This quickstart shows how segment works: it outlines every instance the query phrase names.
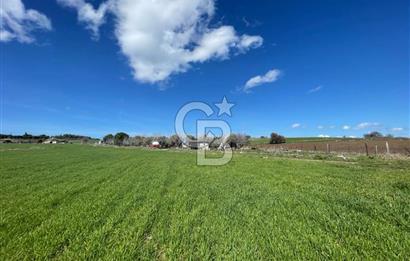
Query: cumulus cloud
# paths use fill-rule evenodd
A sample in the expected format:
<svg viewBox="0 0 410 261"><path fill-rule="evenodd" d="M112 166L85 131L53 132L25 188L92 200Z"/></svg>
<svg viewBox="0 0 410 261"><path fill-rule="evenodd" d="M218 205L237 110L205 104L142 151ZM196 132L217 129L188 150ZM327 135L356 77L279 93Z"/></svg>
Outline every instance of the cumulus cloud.
<svg viewBox="0 0 410 261"><path fill-rule="evenodd" d="M238 49L243 52L245 52L251 48L256 48L260 47L263 43L263 38L260 36L253 36L247 35L245 34L240 37L238 45Z"/></svg>
<svg viewBox="0 0 410 261"><path fill-rule="evenodd" d="M356 127L356 129L362 130L361 129L375 128L380 126L380 123L374 122L361 122L363 123L359 123Z"/></svg>
<svg viewBox="0 0 410 261"><path fill-rule="evenodd" d="M154 83L166 80L170 75L187 71L193 63L200 63L215 59L227 59L233 54L242 53L262 45L263 41L261 36L239 35L232 26L209 27L209 23L215 12L214 0L177 0L173 1L165 0L148 1L144 0L109 0L99 5L98 9L83 0L58 0L61 4L74 8L78 11L78 19L86 24L94 35L98 35L98 28L103 24L106 13L110 12L115 18L115 34L122 53L128 58L135 79L143 82Z"/></svg>
<svg viewBox="0 0 410 261"><path fill-rule="evenodd" d="M278 78L281 73L280 71L276 69L272 69L263 75L258 75L251 78L247 81L243 89L245 92L249 92L249 90L260 85L267 83L275 82Z"/></svg>
<svg viewBox="0 0 410 261"><path fill-rule="evenodd" d="M301 127L301 124L299 123L295 123L290 126L293 128L297 128Z"/></svg>
<svg viewBox="0 0 410 261"><path fill-rule="evenodd" d="M1 1L0 8L0 21L1 25L0 34L0 41L5 42L15 40L22 43L30 43L35 41L35 38L31 35L32 31L39 30L51 30L52 26L50 20L43 14L35 10L31 9L26 9L23 3L19 0L7 0L5 1Z"/></svg>
<svg viewBox="0 0 410 261"><path fill-rule="evenodd" d="M320 91L323 87L320 85L316 87L309 90L308 91L307 93L309 94Z"/></svg>
<svg viewBox="0 0 410 261"><path fill-rule="evenodd" d="M87 3L83 0L57 0L58 3L64 6L76 9L78 14L78 20L86 25L86 28L92 32L94 38L98 40L99 34L99 28L105 21L105 16L110 7L113 2L111 0L101 3L99 7L95 9L90 3Z"/></svg>
<svg viewBox="0 0 410 261"><path fill-rule="evenodd" d="M341 129L345 130L349 130L351 127L349 125L345 125L341 127L343 128Z"/></svg>
<svg viewBox="0 0 410 261"><path fill-rule="evenodd" d="M331 136L323 134L319 134L318 137L323 138L328 138Z"/></svg>

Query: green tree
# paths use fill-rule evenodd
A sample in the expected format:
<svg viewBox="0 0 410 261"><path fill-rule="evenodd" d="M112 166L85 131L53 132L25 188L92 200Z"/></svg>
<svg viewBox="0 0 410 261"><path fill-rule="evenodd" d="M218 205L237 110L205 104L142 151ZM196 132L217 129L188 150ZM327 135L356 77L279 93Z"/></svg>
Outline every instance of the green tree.
<svg viewBox="0 0 410 261"><path fill-rule="evenodd" d="M26 131L22 137L24 139L29 139L33 138L33 136L29 134L28 134Z"/></svg>
<svg viewBox="0 0 410 261"><path fill-rule="evenodd" d="M114 138L115 137L111 134L107 134L109 135L105 135L103 138L103 142L107 144L113 144Z"/></svg>
<svg viewBox="0 0 410 261"><path fill-rule="evenodd" d="M272 132L270 136L270 144L276 144L285 143L286 141L285 137L276 133Z"/></svg>
<svg viewBox="0 0 410 261"><path fill-rule="evenodd" d="M124 145L125 141L127 141L129 137L129 135L123 132L118 132L120 133L116 133L114 137L114 144L119 146Z"/></svg>

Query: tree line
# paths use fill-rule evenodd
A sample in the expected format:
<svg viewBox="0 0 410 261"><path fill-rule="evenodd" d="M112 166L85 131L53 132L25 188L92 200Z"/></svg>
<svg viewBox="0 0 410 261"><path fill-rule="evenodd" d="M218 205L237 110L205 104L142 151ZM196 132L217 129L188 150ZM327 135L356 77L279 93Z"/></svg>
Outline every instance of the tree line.
<svg viewBox="0 0 410 261"><path fill-rule="evenodd" d="M383 138L393 138L395 137L391 134L388 134L384 135L381 133L377 131L374 131L363 135L364 138L366 139Z"/></svg>
<svg viewBox="0 0 410 261"><path fill-rule="evenodd" d="M26 133L25 133L22 135L3 134L0 134L0 139L22 139L26 140L35 139L47 139L50 137L47 135L43 135L45 134L39 135L33 135Z"/></svg>
<svg viewBox="0 0 410 261"><path fill-rule="evenodd" d="M182 141L177 135L173 135L169 137L165 136L139 136L139 135L131 137L127 133L123 132L119 132L114 135L110 134L105 135L102 140L105 144L121 146L148 146L152 145L152 142L157 141L161 147L167 148L172 147L178 147L182 145Z"/></svg>
<svg viewBox="0 0 410 261"><path fill-rule="evenodd" d="M181 147L183 143L188 146L189 146L188 142L183 142L183 141L179 136L175 134L170 136L131 136L124 132L119 132L115 134L108 134L103 137L102 142L106 144L112 145L123 146L151 146L154 141L158 142L160 148ZM222 145L228 145L232 148L240 148L248 144L250 140L250 136L243 134L232 134L225 140L223 140L222 137L216 137L212 138L208 137L202 137L198 139L191 135L187 135L192 144L192 142L204 142L208 144L210 148L218 148Z"/></svg>
<svg viewBox="0 0 410 261"><path fill-rule="evenodd" d="M88 136L72 134L63 134L54 136L44 135L46 134L36 135L28 134L26 131L23 135L1 134L0 135L0 140L8 140L9 142L26 143L40 143L52 138L55 139L68 141L81 140L81 142L86 143L94 139Z"/></svg>
<svg viewBox="0 0 410 261"><path fill-rule="evenodd" d="M52 138L66 140L91 140L92 138L88 136L79 135L71 134L63 134L54 136L44 135L46 134L37 135L33 135L26 132L22 135L2 134L0 134L0 139L22 140L34 140L43 141Z"/></svg>

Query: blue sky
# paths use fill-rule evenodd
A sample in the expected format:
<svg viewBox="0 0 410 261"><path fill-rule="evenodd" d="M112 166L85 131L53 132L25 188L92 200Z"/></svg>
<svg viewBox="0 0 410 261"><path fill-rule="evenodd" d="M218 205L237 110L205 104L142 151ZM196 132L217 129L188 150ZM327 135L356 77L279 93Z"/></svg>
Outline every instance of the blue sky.
<svg viewBox="0 0 410 261"><path fill-rule="evenodd" d="M161 8L148 2L122 0L98 1L68 0L11 0L3 3L1 43L1 133L20 134L26 132L37 134L51 134L74 133L98 137L121 130L131 134L174 134L174 118L179 108L190 101L202 101L212 105L221 101L224 96L236 105L232 108L232 118L225 115L218 118L227 120L234 132L243 132L253 136L268 135L273 131L289 136L361 136L369 131L376 130L398 136L409 136L410 101L409 68L409 1L274 1L236 1L234 6L231 1L198 0L194 1L180 0L172 4L160 3ZM186 120L187 129L193 131L195 119L206 118L204 114L193 111ZM11 27L17 23L20 27Z"/></svg>

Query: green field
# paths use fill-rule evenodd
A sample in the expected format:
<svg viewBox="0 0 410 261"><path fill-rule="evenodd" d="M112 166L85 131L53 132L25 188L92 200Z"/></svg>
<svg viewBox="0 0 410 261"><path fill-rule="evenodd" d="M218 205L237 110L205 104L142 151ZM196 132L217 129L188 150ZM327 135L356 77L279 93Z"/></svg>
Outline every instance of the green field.
<svg viewBox="0 0 410 261"><path fill-rule="evenodd" d="M363 259L410 259L410 161L363 160L355 162L338 162L288 159L246 154L235 154L232 162L221 167L195 166L195 153L185 152L101 147L70 145L0 145L1 155L0 167L1 183L1 259L68 259L72 260L95 259L115 260L156 259L281 259L285 258L314 259Z"/></svg>

